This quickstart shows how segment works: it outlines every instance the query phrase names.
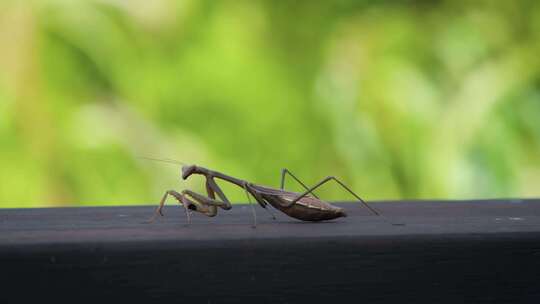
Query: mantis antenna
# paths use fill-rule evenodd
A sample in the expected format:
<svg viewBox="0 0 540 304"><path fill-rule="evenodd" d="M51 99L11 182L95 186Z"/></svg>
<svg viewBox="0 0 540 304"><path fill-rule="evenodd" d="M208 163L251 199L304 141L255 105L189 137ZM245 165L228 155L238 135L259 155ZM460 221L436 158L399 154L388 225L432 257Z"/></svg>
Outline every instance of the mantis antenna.
<svg viewBox="0 0 540 304"><path fill-rule="evenodd" d="M186 163L178 161L173 159L163 158L163 159L147 157L146 157L141 156L137 158L140 158L148 160L163 162L168 163L182 165L186 165Z"/></svg>

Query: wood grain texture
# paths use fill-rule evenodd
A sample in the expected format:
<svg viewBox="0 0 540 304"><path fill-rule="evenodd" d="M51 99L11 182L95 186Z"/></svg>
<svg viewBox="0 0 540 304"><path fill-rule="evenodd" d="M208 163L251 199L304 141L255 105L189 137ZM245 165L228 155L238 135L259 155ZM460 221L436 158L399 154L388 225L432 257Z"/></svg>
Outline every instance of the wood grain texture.
<svg viewBox="0 0 540 304"><path fill-rule="evenodd" d="M392 226L380 218L370 215L360 204L342 203L336 205L346 209L348 217L320 223L305 223L281 215L274 221L258 207L259 224L256 230L251 228L251 211L247 205L235 205L230 212L222 212L214 219L195 214L192 226L186 228L184 212L178 205L165 208L165 216L152 224L145 223L154 210L154 206L126 207L24 209L0 209L0 297L1 303L29 301L37 296L42 300L54 299L58 302L109 300L133 301L152 300L192 303L229 303L240 302L263 303L319 303L325 301L380 303L540 303L540 200L486 200L482 201L427 201L379 202L371 204L394 222L403 222L406 226Z"/></svg>

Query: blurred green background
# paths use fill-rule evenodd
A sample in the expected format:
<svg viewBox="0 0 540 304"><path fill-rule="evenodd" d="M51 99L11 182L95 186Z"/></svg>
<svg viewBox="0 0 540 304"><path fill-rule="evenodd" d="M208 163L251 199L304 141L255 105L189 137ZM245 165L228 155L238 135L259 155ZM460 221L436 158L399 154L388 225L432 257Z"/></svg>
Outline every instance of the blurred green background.
<svg viewBox="0 0 540 304"><path fill-rule="evenodd" d="M143 204L157 203L165 190L189 188L203 192L203 178L180 182L178 167L136 158L140 156L172 158L205 166L258 183L278 186L280 171L285 166L310 185L330 174L340 177L366 199L529 197L540 195L540 1L170 1L166 0L34 1L0 1L0 207ZM329 185L319 193L329 200L350 199L347 193ZM246 201L242 190L224 186L226 192L234 201Z"/></svg>

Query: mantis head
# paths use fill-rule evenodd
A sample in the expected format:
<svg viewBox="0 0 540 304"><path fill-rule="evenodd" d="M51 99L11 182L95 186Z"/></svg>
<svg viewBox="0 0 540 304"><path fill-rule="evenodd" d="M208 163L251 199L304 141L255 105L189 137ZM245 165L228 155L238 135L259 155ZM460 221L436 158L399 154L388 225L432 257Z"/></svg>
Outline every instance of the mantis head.
<svg viewBox="0 0 540 304"><path fill-rule="evenodd" d="M181 170L182 172L182 179L186 180L188 177L196 171L196 166L194 165L184 165Z"/></svg>

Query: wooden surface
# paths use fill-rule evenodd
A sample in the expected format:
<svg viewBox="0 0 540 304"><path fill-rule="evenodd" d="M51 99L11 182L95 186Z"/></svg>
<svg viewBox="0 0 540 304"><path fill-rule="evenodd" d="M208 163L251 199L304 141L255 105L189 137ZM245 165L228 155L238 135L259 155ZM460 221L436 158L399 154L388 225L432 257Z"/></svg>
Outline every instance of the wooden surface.
<svg viewBox="0 0 540 304"><path fill-rule="evenodd" d="M0 209L0 303L10 303L36 297L64 302L82 299L156 300L189 303L219 303L242 302L263 303L291 303L336 300L372 303L418 302L431 303L540 303L540 200L490 200L485 201L421 202L379 202L371 204L386 216L387 221L406 224L402 226L391 225L381 217L371 216L360 204L348 203L337 204L346 209L350 216L329 222L313 223L301 222L276 213L278 219L274 221L257 206L258 228L253 230L251 210L245 205L235 205L232 210L211 218L196 214L192 225L187 228L183 208L171 205L166 208L164 217L151 224L146 223L155 206L133 207L22 209Z"/></svg>

